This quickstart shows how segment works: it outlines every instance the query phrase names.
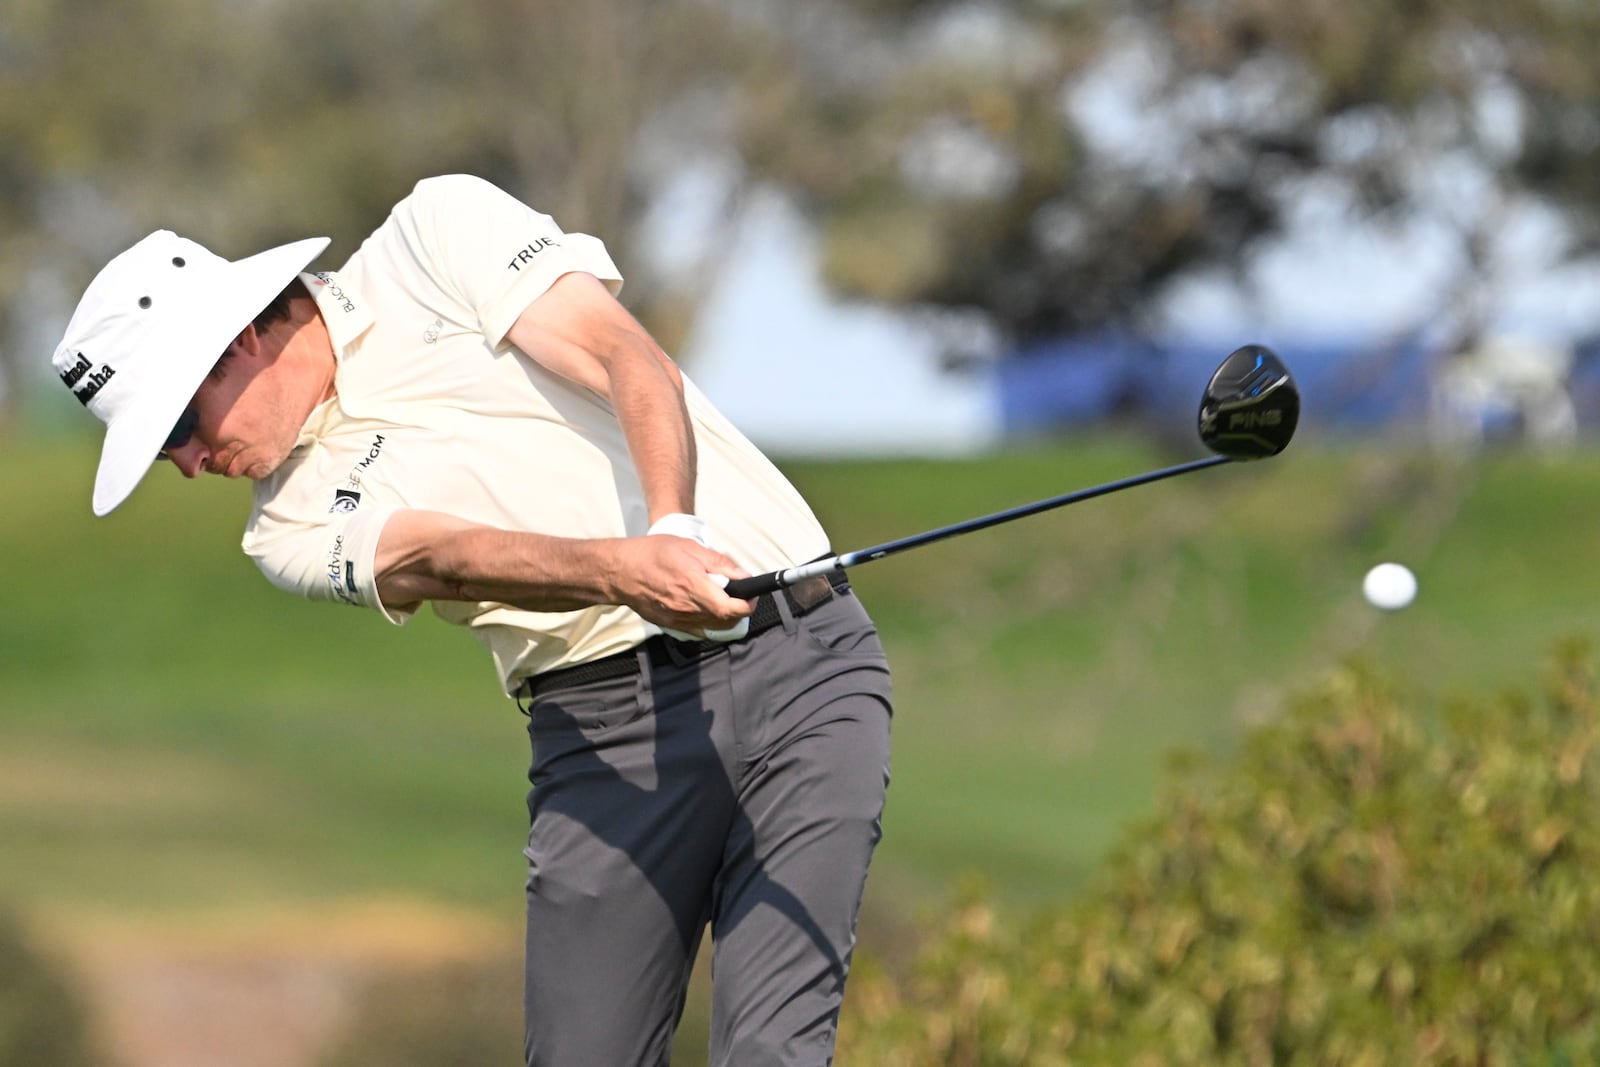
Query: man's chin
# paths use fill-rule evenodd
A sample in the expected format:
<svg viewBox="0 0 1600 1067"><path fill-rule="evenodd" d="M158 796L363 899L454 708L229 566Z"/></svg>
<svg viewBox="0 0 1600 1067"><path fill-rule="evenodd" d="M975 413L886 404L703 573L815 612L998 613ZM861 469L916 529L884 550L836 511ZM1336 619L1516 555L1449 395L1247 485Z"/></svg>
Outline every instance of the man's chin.
<svg viewBox="0 0 1600 1067"><path fill-rule="evenodd" d="M244 478L254 481L258 481L270 477L281 465L284 459L275 457L235 458L224 471L224 476L231 479Z"/></svg>
<svg viewBox="0 0 1600 1067"><path fill-rule="evenodd" d="M241 472L242 476L253 481L259 481L267 478L274 474L281 464L281 460L274 461L262 460L245 466Z"/></svg>

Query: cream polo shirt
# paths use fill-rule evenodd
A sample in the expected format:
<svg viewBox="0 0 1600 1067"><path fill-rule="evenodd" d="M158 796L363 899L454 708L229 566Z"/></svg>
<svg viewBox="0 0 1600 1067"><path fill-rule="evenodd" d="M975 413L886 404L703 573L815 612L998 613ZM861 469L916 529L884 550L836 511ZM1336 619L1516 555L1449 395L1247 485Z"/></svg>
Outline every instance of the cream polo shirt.
<svg viewBox="0 0 1600 1067"><path fill-rule="evenodd" d="M336 356L336 397L313 411L292 454L271 477L257 482L243 547L273 584L313 599L373 608L398 625L410 612L380 602L372 569L385 520L399 509L431 509L500 528L579 538L642 536L650 520L620 424L602 397L545 370L504 340L519 314L566 272L588 271L617 292L622 279L599 239L562 232L553 221L476 177L450 176L422 181L340 271L304 276L327 323ZM696 512L708 522L715 545L754 574L816 557L828 551L826 535L802 497L770 462L685 379L698 456ZM611 605L564 613L533 613L497 603L437 601L432 606L439 618L469 627L490 652L508 695L529 675L626 650L659 631L629 609Z"/></svg>

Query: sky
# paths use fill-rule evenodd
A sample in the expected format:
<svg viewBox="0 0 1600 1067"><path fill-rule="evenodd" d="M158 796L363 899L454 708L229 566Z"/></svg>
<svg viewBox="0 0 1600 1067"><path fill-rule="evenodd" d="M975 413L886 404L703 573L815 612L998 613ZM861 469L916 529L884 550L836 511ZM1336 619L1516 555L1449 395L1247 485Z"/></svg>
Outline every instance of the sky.
<svg viewBox="0 0 1600 1067"><path fill-rule="evenodd" d="M692 380L757 444L779 454L838 455L865 454L965 454L995 445L1001 432L999 402L992 374L983 366L964 373L942 373L936 339L913 316L864 304L842 302L822 284L816 240L801 217L780 193L765 189L750 200L681 357Z"/></svg>

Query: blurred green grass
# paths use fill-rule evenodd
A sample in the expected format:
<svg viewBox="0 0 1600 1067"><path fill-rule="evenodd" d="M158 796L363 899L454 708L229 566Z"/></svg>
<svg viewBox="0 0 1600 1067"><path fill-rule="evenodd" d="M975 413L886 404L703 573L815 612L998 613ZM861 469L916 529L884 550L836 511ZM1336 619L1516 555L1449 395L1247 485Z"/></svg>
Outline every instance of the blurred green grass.
<svg viewBox="0 0 1600 1067"><path fill-rule="evenodd" d="M934 545L855 570L852 579L879 623L897 675L894 778L868 914L939 900L959 874L976 872L1019 903L1073 891L1089 876L1121 825L1147 812L1167 754L1182 747L1224 754L1246 726L1273 713L1284 693L1352 655L1440 696L1528 684L1558 637L1595 633L1600 582L1587 550L1600 524L1600 455L1505 455L1460 462L1401 452L1296 449L1271 462L1214 469ZM135 913L303 904L398 893L515 917L520 912L526 749L522 717L499 693L487 658L468 635L425 615L398 631L369 613L303 602L271 588L237 549L249 487L155 471L125 507L104 521L89 515L92 442L8 442L0 491L6 610L0 617L0 838L8 897L62 908ZM1183 459L1124 441L1059 442L977 460L783 464L828 525L837 549L854 549ZM1416 569L1422 592L1412 609L1384 617L1359 600L1365 568L1392 557Z"/></svg>

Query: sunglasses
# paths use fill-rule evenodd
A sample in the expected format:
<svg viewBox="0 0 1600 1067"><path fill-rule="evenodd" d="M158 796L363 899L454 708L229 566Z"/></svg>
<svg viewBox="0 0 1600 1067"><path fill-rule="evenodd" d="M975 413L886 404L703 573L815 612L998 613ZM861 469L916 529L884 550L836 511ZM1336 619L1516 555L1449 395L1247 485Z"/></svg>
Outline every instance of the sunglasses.
<svg viewBox="0 0 1600 1067"><path fill-rule="evenodd" d="M158 454L158 459L169 459L169 453L188 444L198 428L199 414L191 404L180 416Z"/></svg>

